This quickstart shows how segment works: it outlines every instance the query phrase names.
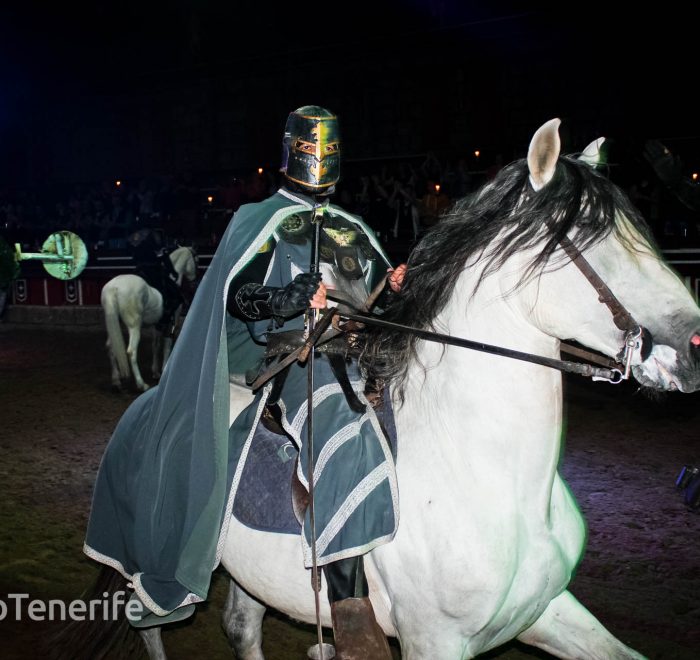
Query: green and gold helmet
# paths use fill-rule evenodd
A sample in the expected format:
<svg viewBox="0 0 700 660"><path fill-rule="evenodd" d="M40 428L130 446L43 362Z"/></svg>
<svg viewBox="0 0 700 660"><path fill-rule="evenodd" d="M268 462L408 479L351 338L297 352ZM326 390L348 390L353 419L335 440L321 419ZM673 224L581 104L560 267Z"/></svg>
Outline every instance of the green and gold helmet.
<svg viewBox="0 0 700 660"><path fill-rule="evenodd" d="M309 105L301 107L289 114L286 124L283 142L283 153L281 171L290 182L313 194L328 192L338 182L340 175L340 142L337 117L329 111L318 106Z"/></svg>

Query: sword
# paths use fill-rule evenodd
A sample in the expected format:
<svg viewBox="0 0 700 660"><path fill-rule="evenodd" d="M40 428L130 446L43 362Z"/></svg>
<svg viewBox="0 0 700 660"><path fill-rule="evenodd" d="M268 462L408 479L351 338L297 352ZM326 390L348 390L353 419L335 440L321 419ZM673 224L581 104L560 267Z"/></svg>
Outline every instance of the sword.
<svg viewBox="0 0 700 660"><path fill-rule="evenodd" d="M320 607L319 596L321 588L321 581L317 561L314 500L314 445L313 412L315 340L309 344L309 350L307 362L307 439L308 490L309 498L310 542L312 557L312 587L314 592L318 645L321 660L324 660L323 645L323 637L320 614ZM312 214L313 233L312 238L310 272L316 274L319 270L320 256L319 252L320 232L325 208L320 205L315 205ZM307 320L307 341L314 335L316 322L316 310L308 309L306 314ZM333 315L329 313L326 318L332 319Z"/></svg>

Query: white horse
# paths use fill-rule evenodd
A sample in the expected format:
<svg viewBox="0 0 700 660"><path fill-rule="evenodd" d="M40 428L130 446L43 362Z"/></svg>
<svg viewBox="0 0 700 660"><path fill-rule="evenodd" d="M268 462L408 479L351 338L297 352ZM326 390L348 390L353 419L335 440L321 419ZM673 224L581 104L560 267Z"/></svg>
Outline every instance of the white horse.
<svg viewBox="0 0 700 660"><path fill-rule="evenodd" d="M384 632L399 639L403 660L447 660L471 658L516 638L561 658L643 658L616 638L566 589L584 548L585 528L582 515L558 472L562 434L562 377L556 369L386 332L383 345L395 354L393 395L396 408L400 521L396 538L364 557L371 599ZM614 358L625 340L594 288L558 247L559 232L566 232L632 316L651 333L657 343L645 360L636 351L632 371L641 384L666 390L694 391L700 389L700 311L685 286L645 238L645 228L622 192L592 168L602 139L591 144L579 159L560 157L559 120L551 120L534 133L527 159L511 164L470 202L466 201L423 238L411 257L399 308L391 319L550 358L560 358L560 339L571 339ZM315 621L314 601L298 537L255 531L232 518L221 560L233 579L223 623L239 660L261 660L261 624L266 605L308 624ZM321 624L330 626L330 610L324 593L321 598ZM239 391L232 396L232 419L246 399Z"/></svg>
<svg viewBox="0 0 700 660"><path fill-rule="evenodd" d="M111 375L113 387L121 390L123 381L133 375L137 390L144 391L150 387L143 379L138 364L138 348L143 326L152 326L152 353L151 374L154 379L158 379L166 363L172 348L172 339L164 336L155 326L163 315L163 300L160 292L147 284L143 278L134 274L122 274L114 277L105 284L101 293L101 304L104 311L106 328L108 337L106 343L111 365ZM169 256L178 277L177 283L181 287L184 279L192 283L197 277L197 260L194 251L189 247L184 246L174 249ZM124 337L120 322L127 328L129 345L125 347ZM181 306L175 311L175 322L181 313Z"/></svg>
<svg viewBox="0 0 700 660"><path fill-rule="evenodd" d="M386 634L398 638L403 660L460 660L478 655L516 638L559 657L607 660L644 657L617 639L566 589L584 548L585 527L582 515L558 471L562 437L562 378L560 372L546 366L423 340L404 332L381 330L366 348L379 377L390 378L398 439L396 470L399 485L400 521L395 539L365 555L365 568L376 617ZM464 200L424 236L412 253L402 292L384 316L390 320L556 360L560 358L561 340L570 339L615 359L629 334L619 329L591 283L561 249L567 235L614 294L626 313L654 336L653 348L633 341L628 352L632 373L645 387L690 392L700 389L700 311L682 282L651 245L647 227L623 192L593 168L602 139L591 144L579 158L560 156L559 119L545 123L532 137L527 158L509 164L474 196ZM305 623L315 623L315 601L298 536L253 530L233 517L223 538L220 560L232 578L223 624L238 660L262 660L262 620L267 606ZM141 631L151 658L165 658L158 627ZM230 419L251 400L250 392L232 386ZM332 625L324 582L320 599L321 624Z"/></svg>

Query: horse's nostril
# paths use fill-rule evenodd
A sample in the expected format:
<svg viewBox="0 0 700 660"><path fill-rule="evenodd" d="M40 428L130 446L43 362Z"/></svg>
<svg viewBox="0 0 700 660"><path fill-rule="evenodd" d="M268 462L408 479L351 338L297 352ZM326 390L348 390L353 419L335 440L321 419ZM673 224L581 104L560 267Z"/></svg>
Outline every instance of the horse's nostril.
<svg viewBox="0 0 700 660"><path fill-rule="evenodd" d="M698 334L694 334L691 338L690 343L697 347L700 346L700 335Z"/></svg>

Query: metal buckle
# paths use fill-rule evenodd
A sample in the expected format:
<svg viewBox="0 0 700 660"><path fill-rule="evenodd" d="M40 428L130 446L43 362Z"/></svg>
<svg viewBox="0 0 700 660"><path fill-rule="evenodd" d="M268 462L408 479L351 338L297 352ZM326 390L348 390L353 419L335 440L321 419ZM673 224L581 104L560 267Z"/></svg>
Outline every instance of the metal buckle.
<svg viewBox="0 0 700 660"><path fill-rule="evenodd" d="M628 380L631 372L631 362L636 350L641 349L643 332L642 327L639 326L627 332L625 336L625 343L624 347L616 357L616 361L622 364L623 369L620 381L615 381L616 384L622 380Z"/></svg>
<svg viewBox="0 0 700 660"><path fill-rule="evenodd" d="M613 384L618 384L627 378L620 369L611 369L612 377L598 376L591 376L592 380L597 382L604 381Z"/></svg>

